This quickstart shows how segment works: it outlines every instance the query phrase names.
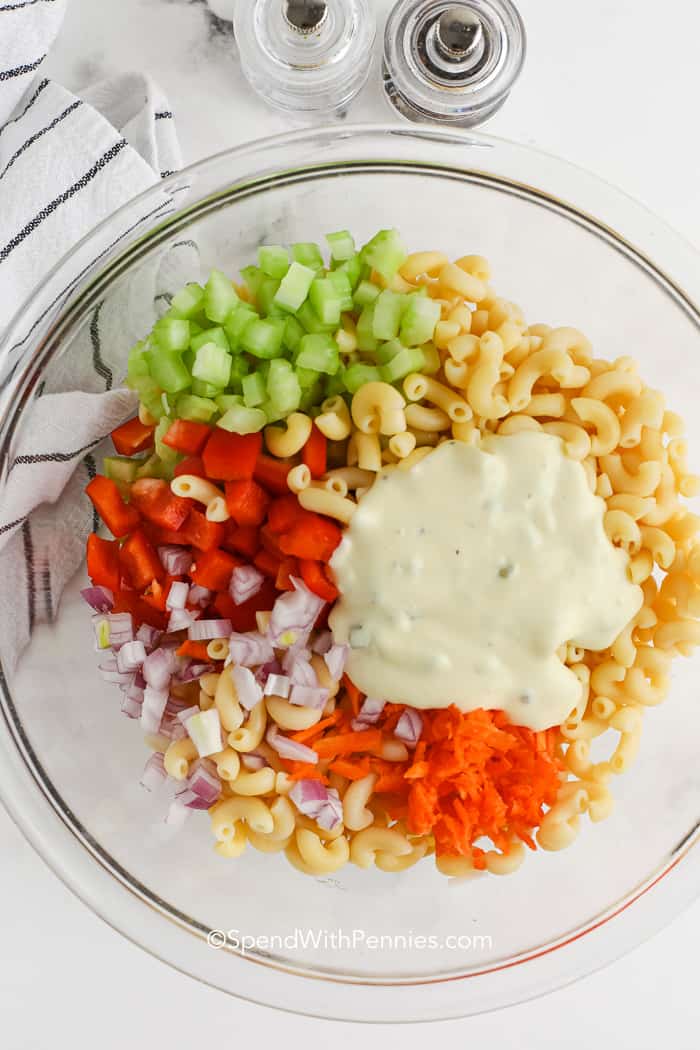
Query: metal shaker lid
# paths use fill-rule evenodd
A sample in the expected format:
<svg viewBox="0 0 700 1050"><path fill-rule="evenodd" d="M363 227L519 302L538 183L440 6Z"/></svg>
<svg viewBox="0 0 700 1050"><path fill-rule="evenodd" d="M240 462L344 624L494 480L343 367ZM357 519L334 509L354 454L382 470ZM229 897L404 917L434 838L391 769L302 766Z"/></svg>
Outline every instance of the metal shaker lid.
<svg viewBox="0 0 700 1050"><path fill-rule="evenodd" d="M502 105L522 67L526 44L524 24L511 0L399 0L388 18L384 40L384 90L392 105L409 120L438 122L469 128L482 123Z"/></svg>

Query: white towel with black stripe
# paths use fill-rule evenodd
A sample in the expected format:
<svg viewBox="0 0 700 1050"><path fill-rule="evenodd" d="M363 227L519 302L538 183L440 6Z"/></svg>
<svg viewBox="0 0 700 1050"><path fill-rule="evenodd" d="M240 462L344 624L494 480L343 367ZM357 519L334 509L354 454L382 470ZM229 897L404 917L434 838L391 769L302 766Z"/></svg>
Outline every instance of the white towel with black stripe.
<svg viewBox="0 0 700 1050"><path fill-rule="evenodd" d="M182 166L170 106L151 79L130 73L98 85L78 99L59 85L39 76L39 66L59 28L67 0L0 0L0 336L9 331L9 345L0 363L0 383L7 380L41 319L28 311L12 316L50 269L86 235L129 200ZM134 410L134 396L119 386L126 347L138 339L164 310L171 293L198 274L197 254L192 242L183 241L167 250L133 281L95 309L80 355L74 347L64 367L58 361L49 369L43 389L25 415L13 447L0 504L0 654L5 668L11 669L36 624L53 619L64 585L83 561L85 540L94 523L92 509L82 489L95 471L99 444L107 433ZM111 225L88 255L80 251L66 268L60 301L93 263L135 228L132 212L124 229ZM164 190L157 218L176 210L172 195ZM154 221L152 199L135 225Z"/></svg>

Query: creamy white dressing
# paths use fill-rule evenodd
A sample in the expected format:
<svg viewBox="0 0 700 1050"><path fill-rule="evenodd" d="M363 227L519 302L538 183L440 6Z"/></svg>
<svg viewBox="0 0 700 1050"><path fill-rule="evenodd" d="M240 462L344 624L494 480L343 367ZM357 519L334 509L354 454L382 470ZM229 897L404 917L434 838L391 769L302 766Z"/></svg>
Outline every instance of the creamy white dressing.
<svg viewBox="0 0 700 1050"><path fill-rule="evenodd" d="M597 651L608 647L641 606L643 592L627 578L628 555L611 544L603 528L604 502L590 491L582 465L566 456L559 437L525 431L512 436L487 436L479 448L456 442L444 443L409 471L396 470L379 478L360 504L331 563L341 595L329 619L336 641L351 643L347 670L358 687L369 695L422 708L456 705L462 709L503 709L513 723L539 730L562 723L579 701L581 684L555 653L564 642Z"/></svg>

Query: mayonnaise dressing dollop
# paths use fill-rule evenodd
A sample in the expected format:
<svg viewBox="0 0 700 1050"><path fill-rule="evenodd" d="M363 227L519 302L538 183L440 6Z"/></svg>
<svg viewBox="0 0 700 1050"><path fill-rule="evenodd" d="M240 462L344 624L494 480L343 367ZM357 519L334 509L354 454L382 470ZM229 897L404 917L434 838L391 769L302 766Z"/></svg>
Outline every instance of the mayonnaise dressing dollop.
<svg viewBox="0 0 700 1050"><path fill-rule="evenodd" d="M329 619L336 641L351 644L347 670L354 683L368 695L421 708L446 707L453 702L465 712L479 707L504 710L512 722L538 730L562 723L579 701L581 684L555 653L564 642L596 651L607 648L642 606L642 591L627 578L628 555L612 545L603 528L604 502L590 491L582 464L567 457L558 436L525 432L509 436L487 436L478 448L459 442L445 442L411 469L380 476L362 500L331 562L341 595Z"/></svg>

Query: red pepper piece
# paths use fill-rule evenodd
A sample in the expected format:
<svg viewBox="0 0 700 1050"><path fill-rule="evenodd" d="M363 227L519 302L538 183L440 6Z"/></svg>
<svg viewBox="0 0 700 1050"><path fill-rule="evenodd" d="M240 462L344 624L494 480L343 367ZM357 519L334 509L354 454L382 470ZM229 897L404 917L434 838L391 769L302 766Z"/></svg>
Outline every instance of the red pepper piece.
<svg viewBox="0 0 700 1050"><path fill-rule="evenodd" d="M220 546L224 537L224 524L209 521L204 514L195 508L192 508L181 530L183 541L203 551L208 551Z"/></svg>
<svg viewBox="0 0 700 1050"><path fill-rule="evenodd" d="M273 579L266 579L260 590L246 602L237 606L229 594L223 591L217 594L213 602L214 608L221 617L230 620L234 631L243 632L257 629L256 612L272 610L277 594Z"/></svg>
<svg viewBox="0 0 700 1050"><path fill-rule="evenodd" d="M167 618L165 614L147 604L135 591L123 589L115 595L114 612L128 612L132 615L134 622L134 628L146 623L160 630L164 630L167 624Z"/></svg>
<svg viewBox="0 0 700 1050"><path fill-rule="evenodd" d="M218 548L198 554L194 565L190 573L192 580L199 585L211 590L223 591L228 589L233 569L246 563L242 560Z"/></svg>
<svg viewBox="0 0 700 1050"><path fill-rule="evenodd" d="M93 533L87 539L87 571L93 585L108 587L113 593L120 589L119 543L115 540L111 541L104 539Z"/></svg>
<svg viewBox="0 0 700 1050"><path fill-rule="evenodd" d="M279 560L283 560L285 553L281 547L279 542L281 537L272 532L267 524L258 533L261 546L266 551Z"/></svg>
<svg viewBox="0 0 700 1050"><path fill-rule="evenodd" d="M262 454L257 457L253 477L269 491L284 494L288 493L287 476L293 464L287 461L276 459Z"/></svg>
<svg viewBox="0 0 700 1050"><path fill-rule="evenodd" d="M270 577L275 580L283 560L266 550L260 550L253 560L254 565L265 575Z"/></svg>
<svg viewBox="0 0 700 1050"><path fill-rule="evenodd" d="M316 479L321 477L327 470L327 439L314 423L311 432L302 450L302 462L309 468L312 478Z"/></svg>
<svg viewBox="0 0 700 1050"><path fill-rule="evenodd" d="M229 513L238 525L247 526L259 525L264 521L267 508L270 502L270 498L263 488L252 479L229 482L225 483L226 503Z"/></svg>
<svg viewBox="0 0 700 1050"><path fill-rule="evenodd" d="M205 423L182 419L175 419L163 438L163 443L174 449L187 455L199 455L213 432L211 427Z"/></svg>
<svg viewBox="0 0 700 1050"><path fill-rule="evenodd" d="M86 487L86 492L103 521L116 538L122 538L137 528L140 522L140 516L137 507L125 503L115 481L98 474Z"/></svg>
<svg viewBox="0 0 700 1050"><path fill-rule="evenodd" d="M331 602L335 601L339 593L334 583L330 577L328 567L321 562L309 559L301 559L299 563L302 580L310 590L326 601Z"/></svg>
<svg viewBox="0 0 700 1050"><path fill-rule="evenodd" d="M300 573L299 563L296 558L286 558L280 563L275 582L277 589L281 591L290 591L295 588L291 580L291 576L299 577Z"/></svg>
<svg viewBox="0 0 700 1050"><path fill-rule="evenodd" d="M114 446L118 454L124 456L132 456L153 446L155 426L142 424L138 417L134 417L111 432L111 436Z"/></svg>
<svg viewBox="0 0 700 1050"><path fill-rule="evenodd" d="M274 533L282 533L288 531L308 514L300 505L297 498L294 494L288 493L285 495L274 499L268 509L268 527Z"/></svg>
<svg viewBox="0 0 700 1050"><path fill-rule="evenodd" d="M245 526L237 525L231 519L225 525L225 537L221 544L225 549L247 556L251 561L260 547L259 532L257 526Z"/></svg>
<svg viewBox="0 0 700 1050"><path fill-rule="evenodd" d="M284 554L295 556L302 559L310 559L325 562L329 561L342 536L341 529L328 519L306 511L304 519L298 522L288 531L282 534L279 539L279 545Z"/></svg>
<svg viewBox="0 0 700 1050"><path fill-rule="evenodd" d="M124 576L135 589L142 590L151 584L153 580L162 580L165 576L165 571L155 550L146 537L142 530L138 529L123 544L120 551L120 562Z"/></svg>
<svg viewBox="0 0 700 1050"><path fill-rule="evenodd" d="M207 477L216 480L233 481L249 479L253 476L254 469L262 447L262 433L242 435L231 433L221 428L214 428L202 452L202 457Z"/></svg>
<svg viewBox="0 0 700 1050"><path fill-rule="evenodd" d="M207 477L204 468L203 461L199 455L188 456L175 466L173 473L175 477L187 474L203 478Z"/></svg>
<svg viewBox="0 0 700 1050"><path fill-rule="evenodd" d="M189 515L192 504L191 501L173 494L168 483L162 479L143 478L135 481L131 487L131 500L145 518L163 528L171 530L179 530Z"/></svg>

